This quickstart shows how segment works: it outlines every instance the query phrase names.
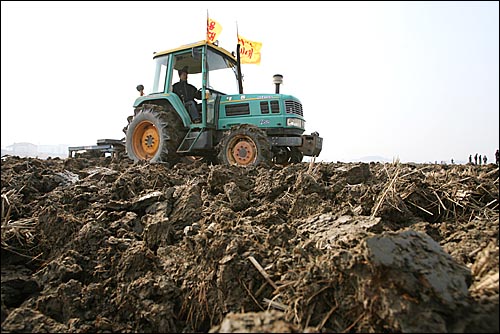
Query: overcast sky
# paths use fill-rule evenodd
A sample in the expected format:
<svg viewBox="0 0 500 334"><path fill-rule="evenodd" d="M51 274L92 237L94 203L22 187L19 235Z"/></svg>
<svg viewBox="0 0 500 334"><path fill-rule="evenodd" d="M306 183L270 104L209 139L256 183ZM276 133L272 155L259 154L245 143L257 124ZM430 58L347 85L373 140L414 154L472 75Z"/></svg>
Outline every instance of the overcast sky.
<svg viewBox="0 0 500 334"><path fill-rule="evenodd" d="M261 65L243 65L245 93L273 93L272 75L279 73L285 78L280 92L298 97L303 104L307 133L318 131L324 139L323 150L317 161L349 161L368 156L379 156L404 162L466 161L470 154L484 154L492 162L499 143L499 2L453 2L228 2L138 2L43 2L1 1L1 146L5 147L17 142L30 142L37 145L66 144L73 146L96 144L98 138L120 139L124 137L122 130L133 111L132 105L138 94L135 87L143 83L146 93L150 93L154 72L153 53L205 39L206 13L222 25L219 45L233 52L236 48L236 25L240 34L248 39L263 42Z"/></svg>

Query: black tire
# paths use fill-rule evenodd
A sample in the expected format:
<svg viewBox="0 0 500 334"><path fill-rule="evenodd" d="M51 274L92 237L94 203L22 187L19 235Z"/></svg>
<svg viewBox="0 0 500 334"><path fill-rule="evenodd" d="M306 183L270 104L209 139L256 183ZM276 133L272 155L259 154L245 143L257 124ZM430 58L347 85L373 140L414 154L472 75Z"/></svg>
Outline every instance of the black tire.
<svg viewBox="0 0 500 334"><path fill-rule="evenodd" d="M173 108L166 109L164 106L149 104L144 104L136 109L132 119L126 128L126 150L128 157L134 161L165 162L174 164L179 161L180 157L176 152L186 132L181 120Z"/></svg>
<svg viewBox="0 0 500 334"><path fill-rule="evenodd" d="M273 154L273 158L272 159L273 163L281 165L286 165L289 163L290 155L290 151L288 147L274 147L272 150Z"/></svg>
<svg viewBox="0 0 500 334"><path fill-rule="evenodd" d="M269 166L271 163L271 145L264 131L252 125L243 124L232 128L228 135L223 137L217 147L218 151L218 159L219 163L227 165L244 166L242 167L260 165Z"/></svg>
<svg viewBox="0 0 500 334"><path fill-rule="evenodd" d="M302 162L304 156L302 152L297 148L296 147L292 147L290 151L290 163L298 163Z"/></svg>
<svg viewBox="0 0 500 334"><path fill-rule="evenodd" d="M302 162L304 156L303 154L298 148L294 147L282 147L275 149L273 160L274 164L287 165L293 163L298 163Z"/></svg>

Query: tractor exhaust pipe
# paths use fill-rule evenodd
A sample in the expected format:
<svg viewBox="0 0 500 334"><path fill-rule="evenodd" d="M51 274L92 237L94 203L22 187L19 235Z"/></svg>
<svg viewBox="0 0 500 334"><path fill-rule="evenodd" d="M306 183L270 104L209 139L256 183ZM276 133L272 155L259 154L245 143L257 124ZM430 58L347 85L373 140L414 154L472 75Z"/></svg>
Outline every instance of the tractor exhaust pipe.
<svg viewBox="0 0 500 334"><path fill-rule="evenodd" d="M273 77L273 83L275 84L276 88L275 94L279 94L280 88L281 83L282 85L283 80L283 76L280 74L275 74Z"/></svg>

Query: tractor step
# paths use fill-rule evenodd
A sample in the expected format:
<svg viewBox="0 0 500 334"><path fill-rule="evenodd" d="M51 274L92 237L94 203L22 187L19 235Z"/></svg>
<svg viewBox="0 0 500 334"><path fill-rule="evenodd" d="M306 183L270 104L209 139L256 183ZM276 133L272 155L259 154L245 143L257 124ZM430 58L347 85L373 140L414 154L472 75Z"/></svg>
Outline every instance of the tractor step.
<svg viewBox="0 0 500 334"><path fill-rule="evenodd" d="M184 138L179 147L177 150L177 153L186 153L191 152L192 149L195 145L199 137L202 135L203 131L199 129L190 129Z"/></svg>

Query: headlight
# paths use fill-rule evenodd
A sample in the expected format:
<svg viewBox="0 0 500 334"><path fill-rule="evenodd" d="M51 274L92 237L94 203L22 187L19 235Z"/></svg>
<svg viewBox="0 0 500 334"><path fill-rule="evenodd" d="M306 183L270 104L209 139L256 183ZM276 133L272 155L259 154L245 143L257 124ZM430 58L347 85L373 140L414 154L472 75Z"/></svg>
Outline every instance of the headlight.
<svg viewBox="0 0 500 334"><path fill-rule="evenodd" d="M287 126L291 126L295 127L304 128L304 121L302 119L294 118L287 118Z"/></svg>

